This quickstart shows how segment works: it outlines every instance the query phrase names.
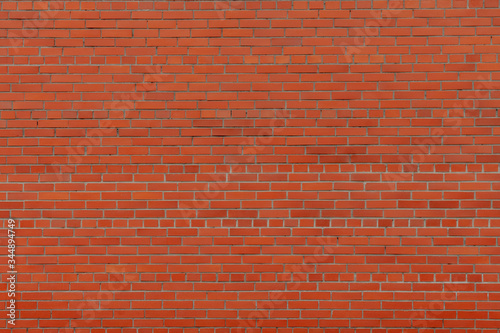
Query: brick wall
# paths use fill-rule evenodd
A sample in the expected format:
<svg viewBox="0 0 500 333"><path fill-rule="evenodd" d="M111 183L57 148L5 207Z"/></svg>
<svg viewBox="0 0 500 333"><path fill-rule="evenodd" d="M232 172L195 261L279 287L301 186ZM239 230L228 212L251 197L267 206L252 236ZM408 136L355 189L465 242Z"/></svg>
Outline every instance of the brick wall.
<svg viewBox="0 0 500 333"><path fill-rule="evenodd" d="M5 228L10 217L16 221L17 319L15 328L7 323L7 283L2 284L1 332L199 333L258 332L268 333L373 332L494 333L500 328L500 189L499 164L500 12L498 0L381 1L0 1L0 212ZM6 282L7 260L4 254L2 277ZM7 253L7 237L2 237L3 254Z"/></svg>

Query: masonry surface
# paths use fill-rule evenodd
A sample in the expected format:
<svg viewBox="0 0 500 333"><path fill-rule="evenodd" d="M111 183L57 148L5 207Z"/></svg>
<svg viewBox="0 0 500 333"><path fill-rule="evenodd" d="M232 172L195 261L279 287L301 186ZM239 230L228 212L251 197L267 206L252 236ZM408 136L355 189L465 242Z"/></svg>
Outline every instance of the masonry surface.
<svg viewBox="0 0 500 333"><path fill-rule="evenodd" d="M500 12L498 0L366 1L0 1L0 216L2 220L2 272L0 332L171 333L281 332L286 333L497 333L500 326L500 121L498 111L500 104ZM16 327L7 324L7 219L16 220Z"/></svg>

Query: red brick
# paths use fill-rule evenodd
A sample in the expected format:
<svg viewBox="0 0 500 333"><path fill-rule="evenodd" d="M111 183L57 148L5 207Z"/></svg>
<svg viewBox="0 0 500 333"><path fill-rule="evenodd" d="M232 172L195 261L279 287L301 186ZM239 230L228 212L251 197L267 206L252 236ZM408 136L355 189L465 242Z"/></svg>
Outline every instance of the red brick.
<svg viewBox="0 0 500 333"><path fill-rule="evenodd" d="M126 1L2 2L0 12L4 50L0 70L0 177L3 220L16 219L18 286L18 328L44 332L97 329L102 332L190 331L264 331L311 332L400 332L420 328L436 333L481 329L488 333L498 329L498 246L500 208L498 103L500 34L498 0L378 1Z"/></svg>

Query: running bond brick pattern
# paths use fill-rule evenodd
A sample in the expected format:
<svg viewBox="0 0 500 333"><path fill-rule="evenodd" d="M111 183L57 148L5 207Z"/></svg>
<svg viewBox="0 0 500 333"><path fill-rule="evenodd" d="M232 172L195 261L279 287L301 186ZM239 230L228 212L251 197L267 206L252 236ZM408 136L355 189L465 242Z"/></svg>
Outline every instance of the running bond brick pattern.
<svg viewBox="0 0 500 333"><path fill-rule="evenodd" d="M170 333L216 332L345 333L497 333L500 326L500 122L497 109L500 105L500 12L498 0L340 1L0 1L0 215L3 222L2 247L1 332ZM16 219L17 319L15 328L6 322L7 219Z"/></svg>

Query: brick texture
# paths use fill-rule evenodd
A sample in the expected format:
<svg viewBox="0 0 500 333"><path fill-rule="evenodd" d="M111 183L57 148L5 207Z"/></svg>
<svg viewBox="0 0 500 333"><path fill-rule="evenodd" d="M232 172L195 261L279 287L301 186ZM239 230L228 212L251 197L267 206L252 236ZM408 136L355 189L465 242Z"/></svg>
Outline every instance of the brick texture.
<svg viewBox="0 0 500 333"><path fill-rule="evenodd" d="M0 216L3 222L2 254L7 254L6 224L9 218L17 220L17 326L7 324L7 258L3 255L0 332L160 333L273 333L497 333L500 328L500 121L497 109L500 105L500 13L499 0L279 1L0 1Z"/></svg>

